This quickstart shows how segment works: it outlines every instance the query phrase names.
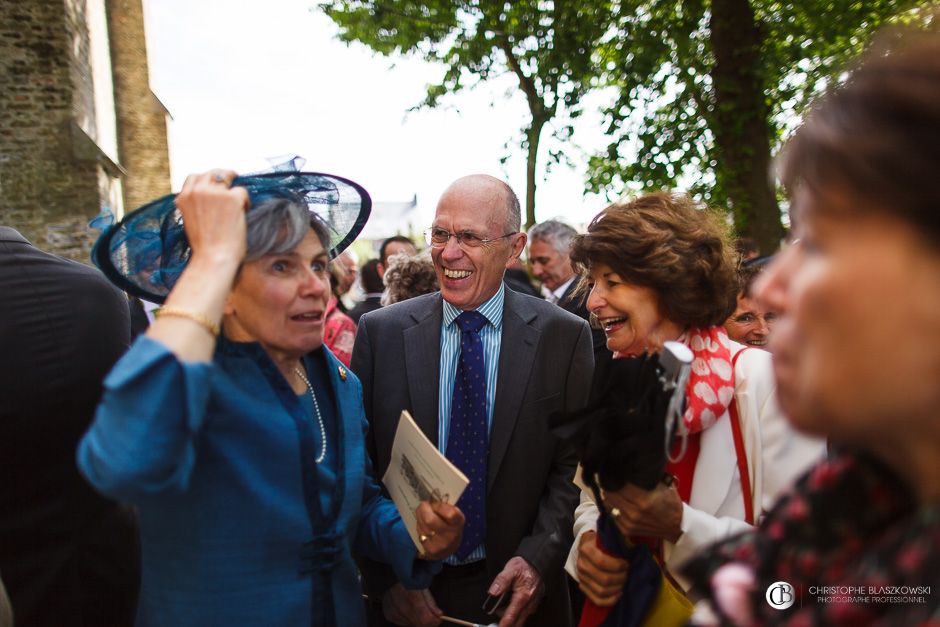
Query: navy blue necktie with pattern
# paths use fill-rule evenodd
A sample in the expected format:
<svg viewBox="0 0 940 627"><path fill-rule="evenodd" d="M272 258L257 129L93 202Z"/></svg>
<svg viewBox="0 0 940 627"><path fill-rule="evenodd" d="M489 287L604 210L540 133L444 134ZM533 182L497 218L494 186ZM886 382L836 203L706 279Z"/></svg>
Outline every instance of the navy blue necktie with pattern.
<svg viewBox="0 0 940 627"><path fill-rule="evenodd" d="M483 315L476 311L467 311L458 315L455 321L461 329L461 352L459 357L453 391L446 456L469 478L469 484L457 504L464 514L466 520L461 544L455 554L458 560L462 561L483 543L486 526L486 471L488 451L488 437L486 403L486 374L484 362L484 352L480 331L487 321Z"/></svg>

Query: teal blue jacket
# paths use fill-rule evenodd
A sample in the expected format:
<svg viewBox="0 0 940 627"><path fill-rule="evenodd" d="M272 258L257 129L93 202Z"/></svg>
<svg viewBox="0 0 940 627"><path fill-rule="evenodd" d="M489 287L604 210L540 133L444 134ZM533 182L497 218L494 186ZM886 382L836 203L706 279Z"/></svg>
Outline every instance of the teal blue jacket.
<svg viewBox="0 0 940 627"><path fill-rule="evenodd" d="M289 626L364 624L362 600L352 550L391 565L408 587L426 587L441 565L420 560L394 505L379 492L364 445L365 420L360 381L325 348L304 358L326 426L328 453L321 465L314 461L320 450L320 427L259 345L220 341L212 363L182 363L159 342L142 336L105 379L105 392L94 422L80 444L77 457L80 471L101 493L136 505L140 513L143 569L138 626L270 625Z"/></svg>

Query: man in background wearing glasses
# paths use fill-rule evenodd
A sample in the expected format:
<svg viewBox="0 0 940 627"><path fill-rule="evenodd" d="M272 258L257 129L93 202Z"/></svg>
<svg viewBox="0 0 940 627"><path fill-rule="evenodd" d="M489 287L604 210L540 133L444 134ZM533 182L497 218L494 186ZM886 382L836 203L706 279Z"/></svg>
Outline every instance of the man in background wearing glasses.
<svg viewBox="0 0 940 627"><path fill-rule="evenodd" d="M351 366L361 380L370 428L367 440L378 477L385 474L401 409L408 409L427 436L470 478L471 484L457 505L470 519L460 550L446 562L428 590L406 591L387 568L360 557L364 589L370 599L370 624L438 625L442 615L484 624L497 619L486 612L497 604L504 624L569 625L571 612L562 566L571 541L572 514L579 498L571 482L577 462L572 448L550 434L548 418L554 411L578 409L587 402L593 365L591 332L585 321L547 302L503 287L503 272L524 250L527 235L520 232L520 207L516 195L506 183L487 175L473 175L456 180L440 197L432 227L425 233L442 291L376 310L361 317Z"/></svg>

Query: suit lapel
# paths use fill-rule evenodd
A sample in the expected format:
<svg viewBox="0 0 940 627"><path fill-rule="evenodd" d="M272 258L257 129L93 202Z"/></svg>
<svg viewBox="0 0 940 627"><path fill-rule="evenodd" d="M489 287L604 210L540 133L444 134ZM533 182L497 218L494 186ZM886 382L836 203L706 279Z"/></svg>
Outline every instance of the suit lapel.
<svg viewBox="0 0 940 627"><path fill-rule="evenodd" d="M526 303L526 298L506 289L503 317L503 323L493 420L490 439L487 479L488 490L494 481L509 444L526 390L532 364L541 334L531 322L538 316Z"/></svg>
<svg viewBox="0 0 940 627"><path fill-rule="evenodd" d="M423 311L410 314L415 324L404 329L403 336L405 357L404 364L407 376L412 415L418 425L436 446L439 438L438 427L439 387L440 367L440 332L442 321L442 308L440 295L434 299L429 299L432 305Z"/></svg>
<svg viewBox="0 0 940 627"><path fill-rule="evenodd" d="M570 283L563 294L559 300L559 302L566 302L573 298L574 293L577 288L578 282L577 275L574 280Z"/></svg>
<svg viewBox="0 0 940 627"><path fill-rule="evenodd" d="M583 296L575 294L579 281L577 277L575 277L574 281L571 283L560 298L557 304L565 310L578 315L578 310L580 306Z"/></svg>

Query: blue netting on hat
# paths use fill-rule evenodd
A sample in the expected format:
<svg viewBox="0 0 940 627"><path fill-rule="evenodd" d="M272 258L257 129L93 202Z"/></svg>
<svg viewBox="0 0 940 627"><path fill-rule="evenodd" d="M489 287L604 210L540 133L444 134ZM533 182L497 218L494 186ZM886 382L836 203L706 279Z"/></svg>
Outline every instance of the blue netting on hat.
<svg viewBox="0 0 940 627"><path fill-rule="evenodd" d="M137 209L102 234L92 252L92 260L111 281L127 292L153 302L163 303L188 262L191 252L184 230L181 215L175 204L175 195L168 195ZM371 210L371 200L367 192L354 182L328 174L287 171L280 171L235 178L231 185L246 187L253 207L272 197L290 197L306 203L311 211L319 216L330 229L330 256L335 257L354 241L365 225Z"/></svg>

